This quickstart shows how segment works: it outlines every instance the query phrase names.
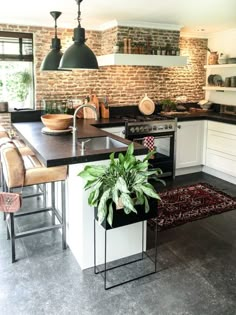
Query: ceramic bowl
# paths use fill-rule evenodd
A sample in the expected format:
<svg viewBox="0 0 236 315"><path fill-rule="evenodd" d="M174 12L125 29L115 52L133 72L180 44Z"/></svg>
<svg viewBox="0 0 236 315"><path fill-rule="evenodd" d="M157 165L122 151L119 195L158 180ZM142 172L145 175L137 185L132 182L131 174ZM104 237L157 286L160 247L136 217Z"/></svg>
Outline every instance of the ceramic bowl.
<svg viewBox="0 0 236 315"><path fill-rule="evenodd" d="M73 115L63 114L46 114L41 116L41 120L44 125L48 128L52 130L65 130L72 126L73 120Z"/></svg>

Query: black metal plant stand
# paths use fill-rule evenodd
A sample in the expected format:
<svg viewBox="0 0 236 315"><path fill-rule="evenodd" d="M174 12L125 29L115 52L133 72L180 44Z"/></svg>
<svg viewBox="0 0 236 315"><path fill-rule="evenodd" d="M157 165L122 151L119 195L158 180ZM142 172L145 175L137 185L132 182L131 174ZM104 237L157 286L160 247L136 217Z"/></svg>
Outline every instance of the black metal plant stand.
<svg viewBox="0 0 236 315"><path fill-rule="evenodd" d="M157 266L156 268L157 258L157 220L154 221L156 221L155 230L155 256L154 261L144 250L144 221L142 221L142 247L141 258L130 261L113 267L107 268L107 236L108 230L104 227L105 232L104 249L104 269L102 270L98 270L96 263L96 219L94 216L94 273L96 274L100 274L103 276L104 280L104 289L107 290L135 280L141 279L142 278L153 274L157 272ZM154 270L143 275L121 282L120 283L109 286L107 286L107 271L111 270L127 265L140 261L144 259L144 255L151 260L154 264Z"/></svg>

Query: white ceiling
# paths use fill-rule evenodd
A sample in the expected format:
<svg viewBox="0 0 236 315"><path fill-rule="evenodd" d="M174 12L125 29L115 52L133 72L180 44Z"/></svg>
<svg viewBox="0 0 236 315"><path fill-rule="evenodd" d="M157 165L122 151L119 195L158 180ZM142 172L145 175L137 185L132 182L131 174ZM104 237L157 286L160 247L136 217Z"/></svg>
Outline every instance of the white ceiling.
<svg viewBox="0 0 236 315"><path fill-rule="evenodd" d="M175 24L183 26L182 31L187 32L204 34L229 29L236 28L236 0L148 0L144 1L136 0L82 0L81 7L82 26L88 29L97 28L102 24L114 20L122 20L157 23L171 24ZM39 1L25 0L10 0L2 2L0 13L0 23L6 23L24 25L54 26L53 20L49 13L51 11L60 11L63 13L58 20L58 27L76 27L77 23L76 19L77 15L77 5L76 0L43 0Z"/></svg>

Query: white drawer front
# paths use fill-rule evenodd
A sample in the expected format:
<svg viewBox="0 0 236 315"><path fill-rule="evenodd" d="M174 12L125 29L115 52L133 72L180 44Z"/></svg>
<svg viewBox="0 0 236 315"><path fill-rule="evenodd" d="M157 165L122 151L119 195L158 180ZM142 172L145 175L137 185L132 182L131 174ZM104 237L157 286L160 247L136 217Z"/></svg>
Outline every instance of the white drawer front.
<svg viewBox="0 0 236 315"><path fill-rule="evenodd" d="M208 122L208 130L212 130L225 133L231 134L236 136L236 125L235 125L224 123L209 121Z"/></svg>
<svg viewBox="0 0 236 315"><path fill-rule="evenodd" d="M208 149L207 151L206 158L206 166L210 167L214 169L236 177L236 156L228 155L223 153Z"/></svg>
<svg viewBox="0 0 236 315"><path fill-rule="evenodd" d="M220 132L209 130L208 131L208 135L207 148L228 154L236 156L236 135L227 134L227 133Z"/></svg>

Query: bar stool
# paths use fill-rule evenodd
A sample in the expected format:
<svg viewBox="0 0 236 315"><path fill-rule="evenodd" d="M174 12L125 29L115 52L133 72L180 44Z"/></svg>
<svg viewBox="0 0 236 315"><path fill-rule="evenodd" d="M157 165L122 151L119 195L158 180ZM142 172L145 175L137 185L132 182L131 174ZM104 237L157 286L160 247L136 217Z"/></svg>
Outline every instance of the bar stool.
<svg viewBox="0 0 236 315"><path fill-rule="evenodd" d="M10 142L14 143L17 148L18 148L21 155L24 156L34 156L34 152L27 146L25 144L22 139L11 139L8 134L6 130L0 125L0 149L1 147L1 146L8 142ZM45 183L42 188L39 184L37 187L37 193L34 195L40 196L44 194L44 199L46 204L46 188ZM2 191L6 191L6 185L5 183L1 165L1 161L0 164L0 179L2 190ZM4 215L4 221L6 217L6 216L5 212ZM23 196L23 198L28 198L28 196Z"/></svg>
<svg viewBox="0 0 236 315"><path fill-rule="evenodd" d="M16 188L23 188L29 186L47 183L51 184L52 188L51 190L52 194L51 207L39 208L32 211L23 211L23 209L16 213L7 213L7 233L11 240L12 262L16 262L15 244L15 240L19 238L45 232L51 231L57 229L61 229L62 233L62 245L63 249L66 249L66 222L65 199L65 182L67 175L67 166L59 166L47 168L42 165L38 159L34 156L23 157L14 143L10 143L8 142L1 147L1 160L4 177L6 183L7 191L11 192ZM53 219L50 226L33 229L17 233L15 231L14 222L15 218L41 213L48 211L52 211L52 215L57 218L58 222L56 225ZM56 181L61 183L61 214L55 206L55 189L54 185Z"/></svg>

